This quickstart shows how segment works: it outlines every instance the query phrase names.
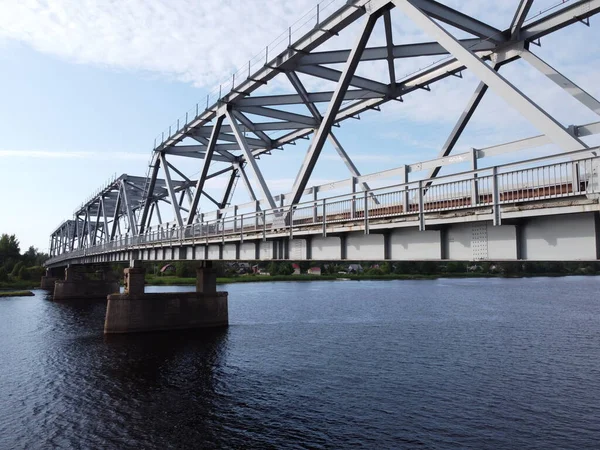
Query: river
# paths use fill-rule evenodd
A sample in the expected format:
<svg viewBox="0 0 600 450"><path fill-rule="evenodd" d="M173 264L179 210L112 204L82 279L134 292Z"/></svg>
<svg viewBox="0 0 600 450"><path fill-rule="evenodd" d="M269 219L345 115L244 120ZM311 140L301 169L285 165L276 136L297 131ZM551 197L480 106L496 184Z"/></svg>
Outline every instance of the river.
<svg viewBox="0 0 600 450"><path fill-rule="evenodd" d="M364 448L387 449L417 448L458 449L597 448L600 441L600 277L515 279L451 279L408 281L348 281L243 283L219 286L229 292L230 328L220 331L164 333L104 337L102 331L105 309L104 301L54 302L40 290L32 297L0 299L0 449L95 448ZM190 287L149 287L148 291L186 290Z"/></svg>

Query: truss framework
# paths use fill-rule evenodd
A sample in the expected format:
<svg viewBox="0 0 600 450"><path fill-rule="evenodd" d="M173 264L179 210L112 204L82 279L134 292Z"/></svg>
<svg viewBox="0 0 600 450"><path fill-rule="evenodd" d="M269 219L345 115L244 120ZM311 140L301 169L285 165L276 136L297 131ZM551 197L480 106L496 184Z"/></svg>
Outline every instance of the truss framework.
<svg viewBox="0 0 600 450"><path fill-rule="evenodd" d="M146 233L153 223L162 224L159 205L170 205L176 225L180 227L202 221L204 212L199 211L200 199L206 198L217 207L217 216L232 206L230 200L240 177L255 210L289 207L299 203L304 195L316 197L318 189L307 186L326 141L331 143L350 172L352 189L369 190L369 185L332 131L342 122L390 101L398 101L417 91L433 91L437 82L469 70L479 78L480 82L440 152L436 163L429 165L428 179L436 177L489 88L519 112L543 134L532 139L556 144L565 152L588 148L572 127L565 127L501 75L499 68L521 58L596 114L600 114L600 102L532 52L530 46L549 34L600 13L600 0L581 0L567 3L550 14L524 24L534 0L520 0L511 23L503 31L433 0L352 0L284 50L221 97L217 103L198 113L154 149L147 177L121 176L75 213L74 220L65 221L51 236L51 252L62 252L114 239L116 235L136 235ZM310 144L290 193L274 197L259 167L258 159L301 139L310 139ZM398 13L410 19L430 37L433 41L410 44L395 43L392 34L392 19ZM396 59L447 55L445 60L417 73L398 79L394 65ZM319 50L327 42L356 21L363 21L353 47L345 50ZM356 75L357 67L364 61L384 61L387 65L388 83ZM335 83L335 89L327 91L310 91L301 80L299 74ZM263 87L276 78L286 79L293 91L287 94L263 94ZM371 32L379 21L383 22L386 46L367 47ZM218 196L207 193L207 181L217 177L226 178L224 194ZM173 157L190 158L184 163L197 165L198 177L192 180L173 161ZM444 25L466 32L473 37L457 39ZM342 69L327 67L334 64L343 65ZM404 167L404 178L410 171ZM305 113L296 112L302 106Z"/></svg>

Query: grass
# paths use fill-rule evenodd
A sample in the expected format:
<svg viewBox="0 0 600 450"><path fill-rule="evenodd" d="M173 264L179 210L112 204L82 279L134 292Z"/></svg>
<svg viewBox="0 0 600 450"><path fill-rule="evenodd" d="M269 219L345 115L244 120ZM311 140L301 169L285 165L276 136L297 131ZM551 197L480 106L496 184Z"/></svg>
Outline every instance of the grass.
<svg viewBox="0 0 600 450"><path fill-rule="evenodd" d="M548 273L533 273L505 274L497 273L495 274L487 273L468 272L470 273L415 274L384 274L380 275L358 274L348 274L324 275L320 276L312 275L246 275L231 277L221 277L217 278L217 284L247 283L283 281L293 281L297 282L310 281L327 281L345 279L354 281L369 280L430 280L442 278L518 278L542 276L546 277L550 277L574 275L582 275L575 273L562 273L558 274ZM146 275L146 283L149 285L161 286L180 285L196 285L196 277L187 277L165 276L158 277L153 275Z"/></svg>
<svg viewBox="0 0 600 450"><path fill-rule="evenodd" d="M321 281L347 279L355 281L366 280L404 280L435 279L445 277L496 277L501 275L472 273L466 274L459 273L457 274L392 274L374 275L362 274L358 275L354 274L316 275L251 275L231 277L220 277L216 279L218 284L244 283L261 282L286 281L302 282L303 281ZM151 275L145 277L148 285L195 285L196 281L195 277L188 277L164 276L158 277Z"/></svg>
<svg viewBox="0 0 600 450"><path fill-rule="evenodd" d="M24 291L4 291L0 292L0 297L11 297L28 296L32 296L36 295L32 292L27 290L22 290Z"/></svg>
<svg viewBox="0 0 600 450"><path fill-rule="evenodd" d="M0 290L10 289L15 290L34 289L40 287L40 280L13 280L9 281L0 281Z"/></svg>

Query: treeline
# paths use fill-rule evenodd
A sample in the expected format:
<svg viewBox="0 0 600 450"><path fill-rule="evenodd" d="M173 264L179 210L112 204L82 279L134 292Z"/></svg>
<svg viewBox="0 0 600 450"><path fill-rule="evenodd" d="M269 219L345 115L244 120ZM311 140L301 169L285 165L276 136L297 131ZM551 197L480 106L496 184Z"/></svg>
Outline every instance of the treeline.
<svg viewBox="0 0 600 450"><path fill-rule="evenodd" d="M15 235L2 234L0 238L0 283L9 283L19 281L26 281L33 280L38 281L45 271L42 264L49 258L46 253L39 252L37 248L30 246L26 252L21 254L20 244Z"/></svg>
<svg viewBox="0 0 600 450"><path fill-rule="evenodd" d="M499 262L476 262L448 261L444 262L426 261L361 261L357 262L345 261L330 262L324 261L273 262L265 261L251 261L244 265L236 263L220 262L214 262L213 266L220 277L255 276L253 267L267 273L272 276L286 276L294 274L294 265L298 267L301 274L306 274L309 268L320 267L322 275L337 275L352 274L353 276L410 275L505 276L564 275L600 275L600 262L537 262L531 261ZM171 263L172 268L162 274L160 270L167 263L145 263L147 274L158 276L175 276L179 278L190 278L196 276L197 262L180 261Z"/></svg>

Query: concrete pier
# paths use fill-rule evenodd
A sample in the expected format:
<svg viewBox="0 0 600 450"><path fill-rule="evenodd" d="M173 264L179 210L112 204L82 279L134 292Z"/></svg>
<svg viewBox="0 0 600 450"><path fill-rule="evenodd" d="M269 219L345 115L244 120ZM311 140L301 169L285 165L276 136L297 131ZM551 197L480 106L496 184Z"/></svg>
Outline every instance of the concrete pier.
<svg viewBox="0 0 600 450"><path fill-rule="evenodd" d="M109 294L119 292L120 288L118 281L115 280L108 266L97 266L69 265L65 270L65 280L55 279L53 300L83 299L85 298L92 299L103 299ZM49 280L45 282L49 283Z"/></svg>
<svg viewBox="0 0 600 450"><path fill-rule="evenodd" d="M202 267L197 269L197 277L196 292L152 293L144 293L144 279L145 269L135 266L135 262L133 266L124 270L125 290L123 294L109 294L104 332L108 334L216 327L228 326L228 293L216 291L216 275L212 267Z"/></svg>
<svg viewBox="0 0 600 450"><path fill-rule="evenodd" d="M46 290L50 291L54 291L56 281L62 279L64 276L64 269L60 268L47 268L45 275L41 277L40 288Z"/></svg>

